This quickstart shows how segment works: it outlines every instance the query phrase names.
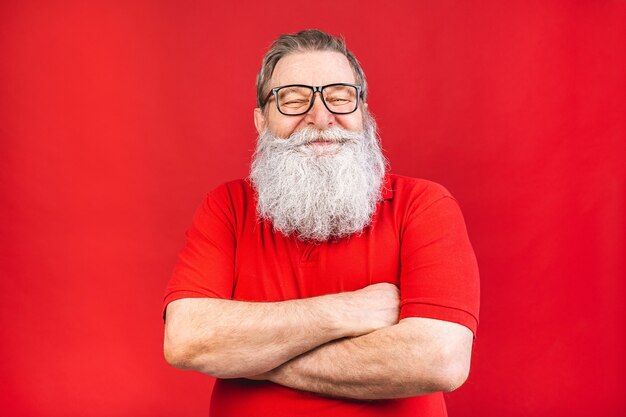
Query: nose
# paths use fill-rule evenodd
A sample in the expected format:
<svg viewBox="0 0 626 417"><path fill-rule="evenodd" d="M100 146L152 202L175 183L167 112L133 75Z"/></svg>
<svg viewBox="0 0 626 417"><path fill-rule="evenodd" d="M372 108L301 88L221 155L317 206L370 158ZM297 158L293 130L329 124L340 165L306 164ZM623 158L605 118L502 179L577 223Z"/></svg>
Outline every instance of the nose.
<svg viewBox="0 0 626 417"><path fill-rule="evenodd" d="M313 106L305 116L305 121L308 126L314 127L319 130L323 130L333 126L336 121L334 113L329 112L322 101L321 92L319 97L315 96L318 92L315 92L314 95L313 102Z"/></svg>

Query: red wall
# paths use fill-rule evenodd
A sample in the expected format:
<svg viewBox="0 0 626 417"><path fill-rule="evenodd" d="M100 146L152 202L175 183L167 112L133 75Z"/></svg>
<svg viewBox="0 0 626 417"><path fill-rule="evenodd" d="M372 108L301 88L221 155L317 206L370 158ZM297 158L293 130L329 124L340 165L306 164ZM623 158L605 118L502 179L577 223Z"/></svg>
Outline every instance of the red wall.
<svg viewBox="0 0 626 417"><path fill-rule="evenodd" d="M266 47L279 34L313 26L343 35L362 62L371 86L370 106L380 124L384 146L396 173L427 178L445 184L460 200L482 271L482 312L472 372L467 384L447 398L452 416L626 416L624 387L626 330L624 326L626 215L626 3L619 1L417 1L389 1L380 6L354 0L301 3L286 0L272 3L130 1L75 2L5 1L0 5L0 268L1 384L0 415L22 416L206 416L211 379L167 367L162 357L161 296L193 212L207 191L223 181L245 176L255 138L252 116L255 74Z"/></svg>

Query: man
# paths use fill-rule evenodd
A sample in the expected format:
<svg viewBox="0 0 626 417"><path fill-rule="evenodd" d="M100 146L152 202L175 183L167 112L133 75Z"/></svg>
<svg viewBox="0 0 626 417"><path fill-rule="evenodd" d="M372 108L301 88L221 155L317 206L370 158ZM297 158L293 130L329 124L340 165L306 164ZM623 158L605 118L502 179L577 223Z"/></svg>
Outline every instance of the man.
<svg viewBox="0 0 626 417"><path fill-rule="evenodd" d="M478 277L475 259L457 203L443 187L427 181L387 174L373 119L367 109L367 86L363 71L342 40L316 30L308 30L278 38L265 57L257 79L258 106L253 113L259 136L249 180L232 181L212 191L196 214L166 293L165 355L168 362L178 368L195 370L217 377L211 403L211 416L446 416L442 392L457 389L467 378L478 313Z"/></svg>

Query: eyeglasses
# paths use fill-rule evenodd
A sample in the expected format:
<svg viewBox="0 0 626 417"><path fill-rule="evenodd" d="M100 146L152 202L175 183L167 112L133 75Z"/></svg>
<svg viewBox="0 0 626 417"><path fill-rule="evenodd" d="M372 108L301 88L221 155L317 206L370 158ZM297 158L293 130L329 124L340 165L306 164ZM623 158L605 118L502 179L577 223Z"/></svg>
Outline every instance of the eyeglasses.
<svg viewBox="0 0 626 417"><path fill-rule="evenodd" d="M265 104L273 94L278 110L282 115L295 116L305 114L312 108L315 98L315 93L319 91L322 102L328 111L334 114L349 114L355 112L358 107L361 94L361 86L357 85L342 83L336 83L323 86L312 86L296 84L292 85L281 86L273 88L266 98Z"/></svg>

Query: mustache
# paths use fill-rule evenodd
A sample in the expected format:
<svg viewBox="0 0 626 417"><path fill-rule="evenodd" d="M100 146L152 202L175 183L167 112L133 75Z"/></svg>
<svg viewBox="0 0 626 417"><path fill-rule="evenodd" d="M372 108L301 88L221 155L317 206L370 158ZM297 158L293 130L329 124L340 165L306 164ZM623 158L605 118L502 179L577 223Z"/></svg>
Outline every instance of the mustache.
<svg viewBox="0 0 626 417"><path fill-rule="evenodd" d="M280 139L290 146L296 147L309 144L318 141L323 141L337 143L357 142L362 139L363 132L356 132L347 130L340 127L332 127L328 129L320 130L310 127L306 127L290 135L286 140Z"/></svg>

